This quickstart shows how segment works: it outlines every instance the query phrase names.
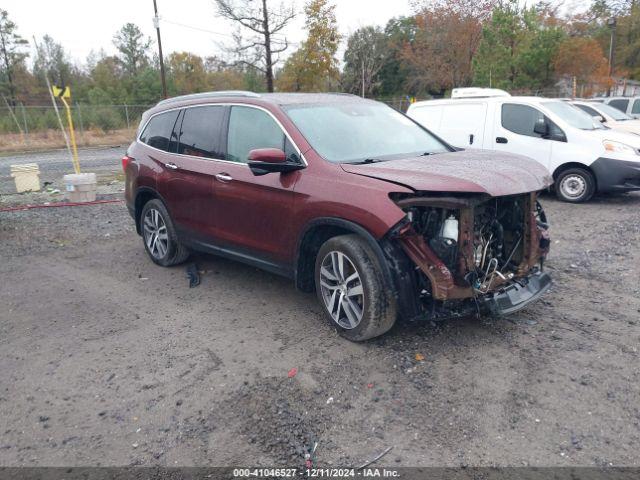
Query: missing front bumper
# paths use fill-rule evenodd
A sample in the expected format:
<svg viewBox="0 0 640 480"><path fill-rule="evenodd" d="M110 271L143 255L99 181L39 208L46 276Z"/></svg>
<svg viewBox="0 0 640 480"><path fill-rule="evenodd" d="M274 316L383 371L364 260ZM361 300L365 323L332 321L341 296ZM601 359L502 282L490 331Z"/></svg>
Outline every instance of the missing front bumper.
<svg viewBox="0 0 640 480"><path fill-rule="evenodd" d="M529 304L535 301L548 290L552 283L551 277L547 273L541 272L536 272L523 279L508 285L495 292L485 295L479 299L484 307L493 315L506 315L517 311L525 307Z"/></svg>

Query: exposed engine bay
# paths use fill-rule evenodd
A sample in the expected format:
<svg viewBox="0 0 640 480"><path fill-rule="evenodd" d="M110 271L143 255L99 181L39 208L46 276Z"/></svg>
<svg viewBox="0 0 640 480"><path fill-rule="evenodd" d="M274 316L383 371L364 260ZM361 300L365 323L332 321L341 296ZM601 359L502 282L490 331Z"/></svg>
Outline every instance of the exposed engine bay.
<svg viewBox="0 0 640 480"><path fill-rule="evenodd" d="M528 285L533 274L537 275L536 280L542 278L545 290L550 283L547 274L542 274L544 258L549 248L548 226L543 209L537 201L535 193L492 198L473 196L464 198L429 195L396 199L396 203L406 212L406 222L395 232L404 251L417 266L420 295L426 308L434 309L436 304L454 300L473 299L478 305L478 300L494 299L496 292L505 293L510 288L509 302L525 300L531 297L522 289L535 290L535 285ZM518 305L506 305L507 310L514 311Z"/></svg>

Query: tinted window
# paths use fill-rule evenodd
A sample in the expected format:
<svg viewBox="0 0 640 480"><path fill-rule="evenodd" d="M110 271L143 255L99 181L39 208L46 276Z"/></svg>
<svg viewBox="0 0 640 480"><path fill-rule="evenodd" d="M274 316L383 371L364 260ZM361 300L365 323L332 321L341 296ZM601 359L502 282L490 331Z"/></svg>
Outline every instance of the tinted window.
<svg viewBox="0 0 640 480"><path fill-rule="evenodd" d="M228 135L226 160L241 162L247 162L249 153L252 149L265 148L277 148L286 151L285 136L283 131L270 115L263 111L255 108L234 106L231 110Z"/></svg>
<svg viewBox="0 0 640 480"><path fill-rule="evenodd" d="M204 106L202 107L194 107L185 109L181 125L179 141L177 148L177 153L207 158L222 158L223 155L221 142L225 108L221 106Z"/></svg>
<svg viewBox="0 0 640 480"><path fill-rule="evenodd" d="M626 113L629 102L629 100L628 99L614 99L609 102L609 106L610 105Z"/></svg>
<svg viewBox="0 0 640 480"><path fill-rule="evenodd" d="M600 114L594 109L588 106L580 104L574 104L576 107L582 110L587 113L593 117L600 116Z"/></svg>
<svg viewBox="0 0 640 480"><path fill-rule="evenodd" d="M640 114L640 100L635 100L634 105L633 103L632 112L630 113L636 114Z"/></svg>
<svg viewBox="0 0 640 480"><path fill-rule="evenodd" d="M140 141L152 147L169 152L175 145L175 135L173 132L174 125L179 112L178 110L159 114L151 118L140 137Z"/></svg>
<svg viewBox="0 0 640 480"><path fill-rule="evenodd" d="M544 115L539 111L531 107L525 105L507 104L502 104L502 126L508 130L521 135L539 137L541 136L534 132L534 127L537 121L544 119Z"/></svg>
<svg viewBox="0 0 640 480"><path fill-rule="evenodd" d="M504 128L518 134L540 138L542 136L534 132L534 128L537 121L543 119L549 124L549 138L554 140L567 141L564 132L552 121L541 112L534 108L525 105L507 104L502 104L502 116L501 123Z"/></svg>

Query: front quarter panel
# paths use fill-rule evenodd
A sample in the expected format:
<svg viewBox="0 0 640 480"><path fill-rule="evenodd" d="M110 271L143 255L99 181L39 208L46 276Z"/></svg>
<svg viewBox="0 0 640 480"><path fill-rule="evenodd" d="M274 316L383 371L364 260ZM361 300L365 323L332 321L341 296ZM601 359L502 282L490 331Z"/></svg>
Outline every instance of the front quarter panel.
<svg viewBox="0 0 640 480"><path fill-rule="evenodd" d="M319 158L312 158L309 167L303 170L295 189L298 197L295 214L296 231L301 232L305 225L317 218L326 217L340 218L358 224L378 239L403 218L404 214L389 197L391 192L412 193L409 188L384 181L352 174L343 171L338 164L332 164Z"/></svg>

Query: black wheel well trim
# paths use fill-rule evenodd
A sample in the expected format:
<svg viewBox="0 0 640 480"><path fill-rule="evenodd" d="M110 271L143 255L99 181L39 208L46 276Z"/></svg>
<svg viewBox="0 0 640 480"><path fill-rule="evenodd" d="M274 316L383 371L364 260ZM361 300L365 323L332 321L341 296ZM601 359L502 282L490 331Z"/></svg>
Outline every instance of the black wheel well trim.
<svg viewBox="0 0 640 480"><path fill-rule="evenodd" d="M154 189L150 187L143 186L138 188L135 195L134 200L134 207L136 231L140 236L141 232L140 218L144 204L139 203L139 199L147 195L152 199L159 199L167 209L169 211L167 204L163 197Z"/></svg>
<svg viewBox="0 0 640 480"><path fill-rule="evenodd" d="M588 165L583 164L578 162L567 162L558 166L554 171L552 175L555 183L562 172L569 169L573 168L577 168L582 169L590 173L594 179L596 191L598 187L598 181L597 176L593 169Z"/></svg>
<svg viewBox="0 0 640 480"><path fill-rule="evenodd" d="M304 272L305 262L307 266L311 263L315 267L315 257L312 259L306 258L304 250L306 243L309 239L307 237L310 233L324 227L342 231L335 235L331 235L324 239L322 243L330 238L343 234L353 233L358 235L366 241L373 251L381 265L383 276L389 287L393 290L392 294L396 294L397 289L380 243L366 228L354 222L344 219L336 217L319 217L307 223L298 238L296 246L296 251L294 267L294 276L296 287L301 290L309 292L313 291L315 281L311 272L311 283L308 279L308 272Z"/></svg>

